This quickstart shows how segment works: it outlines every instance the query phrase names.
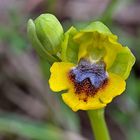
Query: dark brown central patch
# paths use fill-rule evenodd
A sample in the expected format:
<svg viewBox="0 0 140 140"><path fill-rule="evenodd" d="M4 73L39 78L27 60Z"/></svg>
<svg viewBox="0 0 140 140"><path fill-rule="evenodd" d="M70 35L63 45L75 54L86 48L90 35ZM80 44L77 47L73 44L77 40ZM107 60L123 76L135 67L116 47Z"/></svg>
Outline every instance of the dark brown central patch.
<svg viewBox="0 0 140 140"><path fill-rule="evenodd" d="M79 62L79 63L77 67L73 68L69 73L69 77L73 84L74 84L75 92L77 94L83 94L87 97L84 98L86 98L90 96L94 96L97 91L102 88L107 84L108 78L107 74L105 70L105 63L101 61L97 63L91 63L90 61L83 59Z"/></svg>

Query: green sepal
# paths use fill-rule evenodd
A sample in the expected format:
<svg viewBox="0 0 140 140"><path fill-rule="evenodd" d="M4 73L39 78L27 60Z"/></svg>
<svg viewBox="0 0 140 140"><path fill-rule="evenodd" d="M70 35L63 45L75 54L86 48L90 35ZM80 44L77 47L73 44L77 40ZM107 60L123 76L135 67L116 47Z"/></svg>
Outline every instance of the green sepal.
<svg viewBox="0 0 140 140"><path fill-rule="evenodd" d="M63 29L60 23L56 17L54 15L50 14L42 14L34 21L36 29L36 33L41 43L47 51L51 54L55 54L60 51L60 45L63 39L63 33L64 35Z"/></svg>
<svg viewBox="0 0 140 140"><path fill-rule="evenodd" d="M75 41L80 44L86 41L87 42L92 41L93 37L92 39L93 33L96 33L101 34L111 37L109 38L114 38L112 39L117 40L117 36L111 33L111 32L108 27L101 22L99 21L95 21L97 22L92 22L87 26L83 29L82 28L79 32L74 38Z"/></svg>
<svg viewBox="0 0 140 140"><path fill-rule="evenodd" d="M28 37L32 45L35 49L38 54L41 58L46 60L51 64L56 61L57 61L57 59L48 53L43 46L39 40L36 34L36 30L35 25L32 19L31 19L28 21L27 30Z"/></svg>
<svg viewBox="0 0 140 140"><path fill-rule="evenodd" d="M134 55L133 55L128 47L123 47L121 51L117 54L116 58L113 64L109 69L108 71L116 74L119 75L125 80L127 79L129 75L133 65L134 65L135 61L135 59Z"/></svg>
<svg viewBox="0 0 140 140"><path fill-rule="evenodd" d="M92 32L96 31L100 33L111 34L112 34L108 27L101 22L99 21L95 21L97 22L91 22L88 26L81 30L81 32Z"/></svg>
<svg viewBox="0 0 140 140"><path fill-rule="evenodd" d="M77 43L73 40L73 38L78 31L77 32L76 28L72 27L65 33L64 38L64 39L61 45L61 50L62 48L61 53L61 57L62 61L66 61L74 63L77 63L78 57L78 53L79 47Z"/></svg>

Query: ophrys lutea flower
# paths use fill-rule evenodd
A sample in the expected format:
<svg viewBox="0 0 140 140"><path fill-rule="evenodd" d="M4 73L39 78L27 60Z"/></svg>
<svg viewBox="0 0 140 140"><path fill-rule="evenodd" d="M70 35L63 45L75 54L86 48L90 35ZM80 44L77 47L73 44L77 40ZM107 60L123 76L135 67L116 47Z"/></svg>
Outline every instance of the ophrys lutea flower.
<svg viewBox="0 0 140 140"><path fill-rule="evenodd" d="M73 111L82 110L97 109L105 107L109 103L111 102L114 97L121 94L125 89L126 83L125 81L127 78L135 61L135 58L131 52L128 47L124 47L119 43L117 41L117 36L113 35L107 27L103 23L99 22L93 22L88 26L84 29L79 31L73 27L72 27L65 33L63 42L61 44L62 49L60 53L62 62L55 62L52 66L50 70L51 74L49 81L50 87L53 91L57 92L61 91L63 92L62 97L64 101Z"/></svg>
<svg viewBox="0 0 140 140"><path fill-rule="evenodd" d="M93 22L88 26L82 30L78 30L72 26L64 35L63 29L56 17L50 14L43 14L34 21L29 19L28 26L28 34L31 41L36 50L40 56L47 60L50 64L54 63L50 69L51 73L50 80L49 79L50 86L53 91L66 91L62 95L63 101L75 111L79 110L79 109L83 110L103 108L116 96L122 93L125 89L125 81L127 78L136 59L128 48L123 46L117 42L117 37L111 33L109 29L101 22ZM58 60L62 62L54 62Z"/></svg>

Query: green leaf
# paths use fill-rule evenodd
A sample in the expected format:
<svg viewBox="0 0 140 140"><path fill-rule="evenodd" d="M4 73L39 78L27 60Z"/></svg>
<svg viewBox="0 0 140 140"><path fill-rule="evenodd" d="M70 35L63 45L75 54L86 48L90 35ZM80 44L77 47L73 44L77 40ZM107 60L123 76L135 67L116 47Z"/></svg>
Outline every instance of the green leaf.
<svg viewBox="0 0 140 140"><path fill-rule="evenodd" d="M62 129L57 126L55 126L49 123L36 121L37 122L27 119L27 118L16 115L5 113L1 114L0 115L0 133L9 134L14 134L28 139L39 140L74 140L85 140L85 138L80 135L74 131L75 132L64 130ZM65 119L61 121L67 121L66 117ZM63 119L62 116L61 119Z"/></svg>
<svg viewBox="0 0 140 140"><path fill-rule="evenodd" d="M1 116L0 119L0 132L3 133L8 133L17 134L17 135L25 137L30 139L47 140L63 140L62 133L62 131L58 128L51 125L48 125L40 123L36 123L29 121L20 118L20 119L16 117L17 118L10 118L6 116Z"/></svg>

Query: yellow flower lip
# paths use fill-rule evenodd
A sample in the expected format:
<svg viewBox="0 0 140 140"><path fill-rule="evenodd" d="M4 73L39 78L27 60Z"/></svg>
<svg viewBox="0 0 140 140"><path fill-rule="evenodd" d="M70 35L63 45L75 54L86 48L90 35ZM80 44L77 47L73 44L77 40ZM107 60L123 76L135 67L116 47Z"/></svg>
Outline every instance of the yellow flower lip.
<svg viewBox="0 0 140 140"><path fill-rule="evenodd" d="M69 76L68 74L70 80L74 86L75 94L80 95L80 94L84 94L86 96L82 99L86 102L88 97L93 97L98 91L98 90L102 89L107 85L108 79L108 75L105 68L105 63L102 61L96 63L92 63L88 60L84 59L81 59L78 65L71 70L70 69Z"/></svg>
<svg viewBox="0 0 140 140"><path fill-rule="evenodd" d="M69 74L70 72L76 65L72 63L66 62L55 62L52 66L50 70L51 72L51 76L49 80L50 87L53 91L57 92L60 91L67 90L67 92L62 94L62 98L65 103L70 107L71 107L73 111L83 110L96 109L102 108L112 101L112 99L118 95L120 95L125 89L126 82L119 76L115 74L108 72L107 76L108 76L106 84L102 84L105 86L103 86L94 93L97 93L91 96L89 93L88 96L84 92L76 93L75 90L74 85L72 81L70 81ZM85 87L87 86L88 87L89 85L88 81L84 82L87 84L83 85L83 86L82 90L89 89Z"/></svg>

